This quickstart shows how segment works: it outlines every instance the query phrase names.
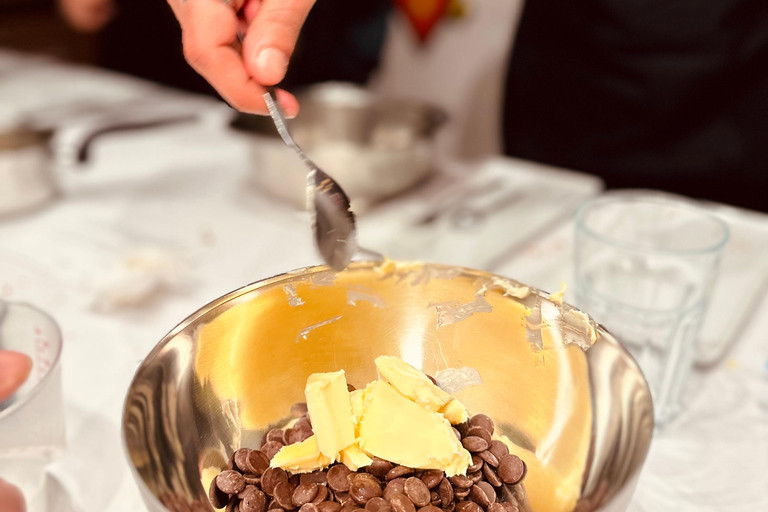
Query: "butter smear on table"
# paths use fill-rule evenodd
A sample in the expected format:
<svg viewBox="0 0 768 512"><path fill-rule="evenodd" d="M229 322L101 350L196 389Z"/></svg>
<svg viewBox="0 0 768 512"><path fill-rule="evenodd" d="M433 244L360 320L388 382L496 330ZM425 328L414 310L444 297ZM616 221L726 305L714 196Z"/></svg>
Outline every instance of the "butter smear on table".
<svg viewBox="0 0 768 512"><path fill-rule="evenodd" d="M423 373L396 357L380 356L375 362L380 378L362 389L349 392L344 371L312 374L307 381L305 396L314 434L303 442L284 446L271 461L271 466L285 469L295 473L312 472L339 460L353 471L371 464L373 456L411 468L443 470L449 476L465 474L472 461L471 456L455 435L451 424L463 423L468 417L466 409L457 399L439 388Z"/></svg>

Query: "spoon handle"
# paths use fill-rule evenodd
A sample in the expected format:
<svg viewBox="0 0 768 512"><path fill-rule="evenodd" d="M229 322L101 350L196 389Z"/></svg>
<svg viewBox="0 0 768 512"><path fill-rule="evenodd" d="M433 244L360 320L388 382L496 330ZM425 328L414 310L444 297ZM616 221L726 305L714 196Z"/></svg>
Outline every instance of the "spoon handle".
<svg viewBox="0 0 768 512"><path fill-rule="evenodd" d="M317 167L298 145L291 135L287 127L287 120L277 100L274 87L268 87L263 97L279 134L285 143L297 153L311 170L318 171Z"/></svg>

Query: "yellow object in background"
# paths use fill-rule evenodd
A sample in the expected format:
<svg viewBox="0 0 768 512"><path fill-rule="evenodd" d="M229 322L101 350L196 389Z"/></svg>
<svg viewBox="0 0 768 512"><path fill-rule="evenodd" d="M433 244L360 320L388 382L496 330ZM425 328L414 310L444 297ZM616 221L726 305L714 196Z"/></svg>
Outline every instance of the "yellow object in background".
<svg viewBox="0 0 768 512"><path fill-rule="evenodd" d="M305 391L308 411L312 422L312 426L320 453L332 461L338 460L340 452L347 447L355 443L355 432L349 393L344 370L335 372L311 374L307 381Z"/></svg>
<svg viewBox="0 0 768 512"><path fill-rule="evenodd" d="M466 473L467 468L471 463L471 456L463 447L453 432L451 425L441 414L429 410L410 400L384 381L375 381L368 392L365 400L363 417L359 427L360 435L357 443L368 454L411 468L438 469L445 471L448 476Z"/></svg>

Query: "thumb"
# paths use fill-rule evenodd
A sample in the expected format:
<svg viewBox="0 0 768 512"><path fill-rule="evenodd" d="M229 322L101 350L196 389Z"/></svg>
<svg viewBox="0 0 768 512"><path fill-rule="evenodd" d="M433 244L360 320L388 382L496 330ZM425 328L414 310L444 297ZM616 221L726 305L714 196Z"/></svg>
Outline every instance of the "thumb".
<svg viewBox="0 0 768 512"><path fill-rule="evenodd" d="M25 506L24 499L19 489L1 479L0 480L0 511L5 512L25 512Z"/></svg>
<svg viewBox="0 0 768 512"><path fill-rule="evenodd" d="M0 350L0 402L10 398L15 392L24 382L27 378L32 368L32 361L27 355L12 351Z"/></svg>
<svg viewBox="0 0 768 512"><path fill-rule="evenodd" d="M258 10L248 28L243 47L245 61L247 70L258 83L266 86L275 85L284 78L290 58L293 52L302 26L315 0L262 0Z"/></svg>

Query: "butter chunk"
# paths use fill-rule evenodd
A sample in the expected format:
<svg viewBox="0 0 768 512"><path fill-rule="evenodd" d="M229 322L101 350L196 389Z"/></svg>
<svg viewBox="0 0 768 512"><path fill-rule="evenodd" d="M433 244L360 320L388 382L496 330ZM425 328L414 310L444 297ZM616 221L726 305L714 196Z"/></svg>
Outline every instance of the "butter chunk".
<svg viewBox="0 0 768 512"><path fill-rule="evenodd" d="M373 461L357 444L353 444L341 451L340 458L341 462L353 471L357 471L359 468L369 466Z"/></svg>
<svg viewBox="0 0 768 512"><path fill-rule="evenodd" d="M313 435L301 442L287 445L280 449L270 462L270 467L279 467L294 473L305 473L314 471L326 467L331 464L332 460L321 453L318 446L318 441L317 436Z"/></svg>
<svg viewBox="0 0 768 512"><path fill-rule="evenodd" d="M456 424L462 423L468 419L468 414L465 407L455 398L432 383L426 375L401 359L393 356L380 356L374 361L380 376L400 393L414 402L419 404L431 411L439 412L445 416L451 423Z"/></svg>
<svg viewBox="0 0 768 512"><path fill-rule="evenodd" d="M448 476L466 473L467 468L471 463L471 456L463 447L453 432L450 423L439 413L431 411L412 401L385 381L374 381L366 391L363 416L360 425L360 435L358 442L360 448L368 454L411 468L444 470Z"/></svg>
<svg viewBox="0 0 768 512"><path fill-rule="evenodd" d="M345 377L345 372L342 370L337 372L312 374L308 379L305 390L308 411L311 419L313 430L320 453L332 461L338 460L339 453L344 449L355 442L355 433L350 398Z"/></svg>

